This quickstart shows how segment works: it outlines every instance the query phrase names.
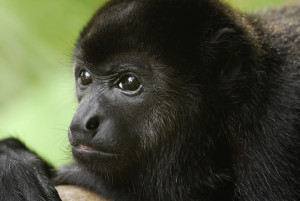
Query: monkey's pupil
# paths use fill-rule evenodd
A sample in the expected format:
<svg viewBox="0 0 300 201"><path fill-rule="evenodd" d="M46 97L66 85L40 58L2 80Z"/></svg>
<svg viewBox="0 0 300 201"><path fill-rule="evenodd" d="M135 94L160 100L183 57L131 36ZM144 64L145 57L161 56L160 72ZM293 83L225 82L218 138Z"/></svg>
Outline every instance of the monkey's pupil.
<svg viewBox="0 0 300 201"><path fill-rule="evenodd" d="M87 71L81 71L80 76L80 81L82 85L88 85L92 83L92 79L90 73Z"/></svg>
<svg viewBox="0 0 300 201"><path fill-rule="evenodd" d="M119 86L122 90L129 91L135 91L140 87L140 83L136 77L132 76L127 76L123 78L119 84Z"/></svg>

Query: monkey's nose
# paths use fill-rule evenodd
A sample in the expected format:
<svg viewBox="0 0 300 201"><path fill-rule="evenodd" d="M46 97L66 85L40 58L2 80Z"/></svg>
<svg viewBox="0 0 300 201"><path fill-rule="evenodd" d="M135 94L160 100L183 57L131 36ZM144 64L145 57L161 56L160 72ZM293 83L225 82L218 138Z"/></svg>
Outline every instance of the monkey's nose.
<svg viewBox="0 0 300 201"><path fill-rule="evenodd" d="M89 130L94 130L98 129L98 128L100 124L99 118L95 116L95 117L90 118L87 122L85 126L86 129Z"/></svg>

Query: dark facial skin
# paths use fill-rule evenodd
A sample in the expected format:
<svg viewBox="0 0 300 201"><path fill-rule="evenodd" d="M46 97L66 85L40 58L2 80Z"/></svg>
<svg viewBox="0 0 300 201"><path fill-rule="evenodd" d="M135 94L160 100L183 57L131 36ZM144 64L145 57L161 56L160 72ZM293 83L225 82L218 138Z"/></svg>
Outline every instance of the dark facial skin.
<svg viewBox="0 0 300 201"><path fill-rule="evenodd" d="M77 96L79 101L79 106L70 125L69 136L70 142L73 147L72 152L74 156L79 163L89 163L91 168L94 168L100 171L113 171L122 169L132 165L136 161L135 152L141 150L141 144L140 139L144 133L140 128L141 115L148 113L149 107L155 100L151 94L153 94L151 79L151 70L147 61L143 61L142 58L126 59L126 62L120 62L122 58L95 66L87 66L75 61L74 69L75 75Z"/></svg>

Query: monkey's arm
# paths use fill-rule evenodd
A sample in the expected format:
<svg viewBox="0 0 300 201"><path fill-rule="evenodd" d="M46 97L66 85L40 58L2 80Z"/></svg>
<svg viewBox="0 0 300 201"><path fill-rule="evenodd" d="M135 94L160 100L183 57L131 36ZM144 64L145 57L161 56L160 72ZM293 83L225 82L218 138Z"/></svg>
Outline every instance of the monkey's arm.
<svg viewBox="0 0 300 201"><path fill-rule="evenodd" d="M44 161L34 153L27 149L25 145L16 139L11 138L1 141L0 142L0 196L1 194L0 200L11 201L31 201L38 200L59 201L61 200L58 194L50 180L53 173L51 166Z"/></svg>

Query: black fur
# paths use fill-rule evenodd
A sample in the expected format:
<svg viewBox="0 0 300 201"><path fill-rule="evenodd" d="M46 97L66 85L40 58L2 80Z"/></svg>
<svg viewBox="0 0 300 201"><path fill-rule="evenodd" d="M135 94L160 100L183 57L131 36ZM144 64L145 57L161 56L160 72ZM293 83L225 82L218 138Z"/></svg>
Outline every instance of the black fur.
<svg viewBox="0 0 300 201"><path fill-rule="evenodd" d="M74 184L91 190L112 200L121 201L129 200L182 201L192 200L211 201L295 201L300 199L300 138L300 3L254 15L242 15L216 0L112 0L97 12L82 32L78 41L74 55L74 67L77 95L80 104L71 124L69 136L75 163L63 168L53 179L57 184ZM136 76L142 87L133 93L122 89L119 84L126 75ZM80 74L87 71L91 76L90 84L82 84ZM1 152L1 161L8 162L4 157L12 152L5 150ZM1 185L10 180L2 175ZM12 194L7 189L0 192L7 196ZM25 175L23 180L18 181L22 183L29 176ZM12 171L16 176L21 173ZM42 190L38 183L35 187ZM3 141L0 149L6 145Z"/></svg>
<svg viewBox="0 0 300 201"><path fill-rule="evenodd" d="M48 179L53 177L54 173L53 169L50 165L43 161L34 153L30 151L19 141L15 139L7 139L0 142L0 200L3 201L43 200L56 201L60 199L56 191L53 186L53 183Z"/></svg>

